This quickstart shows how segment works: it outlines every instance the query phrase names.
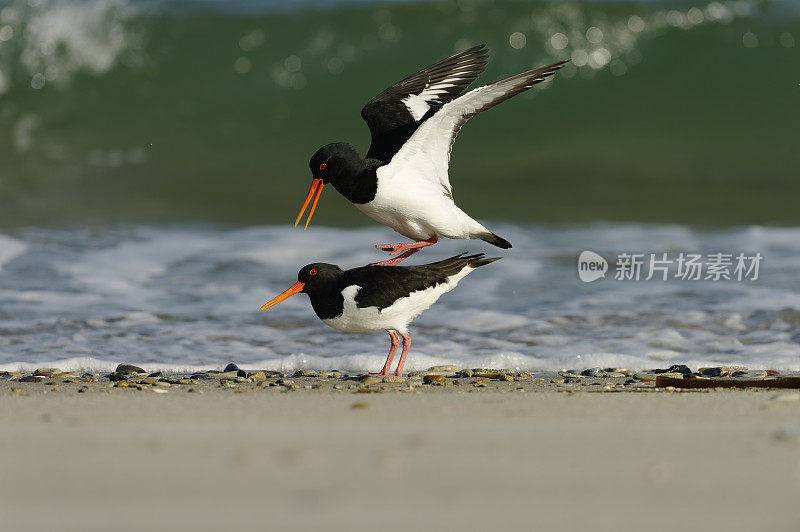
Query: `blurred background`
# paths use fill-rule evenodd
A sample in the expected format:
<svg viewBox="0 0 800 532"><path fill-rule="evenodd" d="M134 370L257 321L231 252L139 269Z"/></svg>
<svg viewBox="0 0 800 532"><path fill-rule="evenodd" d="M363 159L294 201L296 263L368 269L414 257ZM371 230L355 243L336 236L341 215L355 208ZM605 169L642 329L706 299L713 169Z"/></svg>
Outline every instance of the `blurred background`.
<svg viewBox="0 0 800 532"><path fill-rule="evenodd" d="M321 144L347 140L364 154L370 140L359 114L362 105L386 86L435 61L481 42L491 47L492 61L480 82L488 82L570 56L574 61L551 81L469 122L455 146L450 173L458 203L477 218L526 222L640 221L719 225L800 222L795 202L800 192L798 134L800 103L800 3L793 0L586 2L481 1L233 0L13 0L0 2L0 227L198 223L233 225L290 223L309 185L308 158ZM314 221L321 225L372 225L336 193L326 195Z"/></svg>

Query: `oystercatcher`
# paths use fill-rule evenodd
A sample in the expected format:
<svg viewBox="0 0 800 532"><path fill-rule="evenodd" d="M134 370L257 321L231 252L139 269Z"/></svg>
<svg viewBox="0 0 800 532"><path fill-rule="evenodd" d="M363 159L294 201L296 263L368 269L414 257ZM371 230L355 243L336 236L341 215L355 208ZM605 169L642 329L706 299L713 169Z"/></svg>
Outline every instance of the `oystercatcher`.
<svg viewBox="0 0 800 532"><path fill-rule="evenodd" d="M318 317L330 327L347 332L362 332L386 330L391 338L391 347L384 366L378 375L384 376L389 374L393 358L402 337L402 352L394 375L400 376L410 347L410 338L407 328L410 322L439 299L441 295L455 288L460 280L477 268L495 261L500 258L484 258L484 254L467 255L463 253L432 264L405 267L367 266L343 271L339 266L323 263L310 264L302 268L298 274L298 281L288 289L265 304L259 310L263 311L300 292L308 294L313 308Z"/></svg>
<svg viewBox="0 0 800 532"><path fill-rule="evenodd" d="M399 256L373 265L394 265L426 246L435 244L439 237L466 239L478 238L504 249L512 247L508 241L494 234L455 205L448 174L450 152L457 133L469 118L529 89L551 76L569 60L563 61L529 71L464 93L467 87L483 72L488 61L488 51L483 44L434 64L387 88L364 106L361 113L371 132L371 145L364 159L347 143L332 143L321 148L311 157L310 165L313 181L295 223L296 227L313 196L313 200L305 227L311 219L324 186L329 183L367 215L416 242L375 245L380 249Z"/></svg>

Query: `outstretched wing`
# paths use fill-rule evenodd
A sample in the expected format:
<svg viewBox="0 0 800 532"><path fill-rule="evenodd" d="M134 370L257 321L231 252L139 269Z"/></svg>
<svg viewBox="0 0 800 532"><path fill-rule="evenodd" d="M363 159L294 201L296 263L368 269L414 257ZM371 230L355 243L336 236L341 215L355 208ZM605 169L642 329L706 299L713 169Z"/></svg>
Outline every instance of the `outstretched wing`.
<svg viewBox="0 0 800 532"><path fill-rule="evenodd" d="M501 81L474 89L444 105L418 127L409 140L405 143L392 160L392 166L398 166L391 174L401 176L405 173L400 170L407 164L422 169L417 174L440 183L446 194L452 197L452 188L449 181L448 170L451 148L460 129L468 119L522 92L526 91L561 69L570 60L566 60L519 74Z"/></svg>
<svg viewBox="0 0 800 532"><path fill-rule="evenodd" d="M372 139L367 158L372 158L387 162L391 159L425 119L445 104L460 96L473 81L483 72L488 61L488 51L484 45L479 45L436 63L387 88L364 106L361 113L370 130Z"/></svg>

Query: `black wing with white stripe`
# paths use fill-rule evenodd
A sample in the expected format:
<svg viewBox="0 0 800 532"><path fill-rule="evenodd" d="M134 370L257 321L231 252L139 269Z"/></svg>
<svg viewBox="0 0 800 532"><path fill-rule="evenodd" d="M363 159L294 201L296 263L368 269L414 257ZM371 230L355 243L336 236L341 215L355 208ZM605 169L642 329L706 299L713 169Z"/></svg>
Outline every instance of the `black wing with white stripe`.
<svg viewBox="0 0 800 532"><path fill-rule="evenodd" d="M484 254L467 255L463 253L456 256L431 264L412 266L368 266L345 271L342 284L346 286L355 284L361 287L355 297L357 308L377 307L381 310L390 306L399 299L408 296L412 293L447 282L450 277L459 273L466 267L476 268L500 259L498 258L484 258Z"/></svg>
<svg viewBox="0 0 800 532"><path fill-rule="evenodd" d="M484 70L488 62L488 51L484 45L479 45L436 63L387 88L364 106L360 113L370 129L372 140L366 157L388 162L423 121L442 106L460 96L467 88Z"/></svg>

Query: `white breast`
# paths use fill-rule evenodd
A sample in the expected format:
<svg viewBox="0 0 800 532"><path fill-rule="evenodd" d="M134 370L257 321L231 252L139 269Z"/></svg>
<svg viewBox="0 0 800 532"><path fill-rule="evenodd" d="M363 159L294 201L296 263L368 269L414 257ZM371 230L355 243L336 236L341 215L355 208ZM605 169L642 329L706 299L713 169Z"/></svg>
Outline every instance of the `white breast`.
<svg viewBox="0 0 800 532"><path fill-rule="evenodd" d="M409 323L432 305L445 293L455 288L460 280L475 269L467 266L458 273L450 277L447 282L428 288L413 292L406 297L399 298L390 306L381 310L376 307L357 308L355 301L355 297L361 287L357 285L348 286L342 292L344 299L344 309L342 314L335 318L321 320L327 325L336 329L349 332L362 332L382 330L394 330L406 334Z"/></svg>
<svg viewBox="0 0 800 532"><path fill-rule="evenodd" d="M375 220L392 228L402 235L415 240L424 240L436 235L448 238L470 239L476 234L489 232L488 230L457 207L448 192L438 183L426 178L424 165L419 167L407 164L399 165L393 162L377 169L378 186L375 199L367 204L357 204L358 208Z"/></svg>

